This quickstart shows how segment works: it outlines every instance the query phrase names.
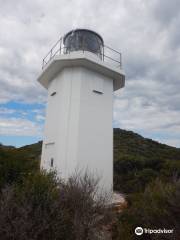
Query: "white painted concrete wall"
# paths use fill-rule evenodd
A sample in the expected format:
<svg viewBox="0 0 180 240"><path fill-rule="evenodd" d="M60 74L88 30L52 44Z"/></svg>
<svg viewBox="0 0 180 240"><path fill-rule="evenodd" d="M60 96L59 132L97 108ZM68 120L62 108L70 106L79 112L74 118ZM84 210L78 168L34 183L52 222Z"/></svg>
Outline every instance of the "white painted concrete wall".
<svg viewBox="0 0 180 240"><path fill-rule="evenodd" d="M106 76L84 67L66 67L49 83L48 90L48 99L46 119L42 154L41 167L50 170L51 168L51 158L54 158L54 168L56 168L59 175L66 179L77 169L82 170L88 169L90 172L102 177L101 181L101 185L107 192L111 189L113 182L113 131L112 127L113 93L113 80ZM97 93L92 90L94 90L102 92L102 94ZM52 96L50 95L55 92L57 93Z"/></svg>

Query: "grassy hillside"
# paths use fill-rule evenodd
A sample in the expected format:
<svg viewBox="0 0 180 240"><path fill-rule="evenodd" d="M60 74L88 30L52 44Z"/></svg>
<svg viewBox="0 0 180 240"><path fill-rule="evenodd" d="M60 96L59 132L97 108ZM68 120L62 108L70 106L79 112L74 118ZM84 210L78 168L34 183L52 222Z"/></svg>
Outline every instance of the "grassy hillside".
<svg viewBox="0 0 180 240"><path fill-rule="evenodd" d="M119 129L114 129L114 189L127 193L135 192L139 192L143 191L148 184L157 178L159 178L164 181L168 181L174 177L179 177L180 173L180 149L163 144L157 142L149 139L144 138L141 136L132 132Z"/></svg>
<svg viewBox="0 0 180 240"><path fill-rule="evenodd" d="M146 186L156 178L160 178L164 181L169 181L172 177L176 177L180 175L180 149L174 148L143 137L133 132L120 129L114 129L114 189L126 193L139 192L143 191ZM9 146L0 145L0 178L3 185L3 181L13 181L18 176L21 180L22 171L26 173L38 170L41 152L42 142L39 142L34 144L25 146L20 148L16 148ZM1 179L5 178L5 180Z"/></svg>
<svg viewBox="0 0 180 240"><path fill-rule="evenodd" d="M0 160L7 158L11 158L10 157L14 159L17 158L21 158L31 160L38 160L40 159L42 143L40 140L40 142L33 144L25 146L20 148L16 148L12 146L5 146L1 144L0 145Z"/></svg>
<svg viewBox="0 0 180 240"><path fill-rule="evenodd" d="M166 160L164 159L171 160L169 159L176 160L174 159L180 160L180 149L163 144L157 142L147 138L145 138L131 131L122 130L122 129L115 128L114 131L114 160L116 161L121 158L127 155L128 156L133 156L146 159L157 159L155 158Z"/></svg>
<svg viewBox="0 0 180 240"><path fill-rule="evenodd" d="M21 148L17 148L10 146L6 146L0 145L0 189L7 184L9 184L8 185L13 183L20 182L23 180L24 176L31 174L31 172L34 172L39 170L39 166L41 150L42 142L38 142L38 143L26 146Z"/></svg>

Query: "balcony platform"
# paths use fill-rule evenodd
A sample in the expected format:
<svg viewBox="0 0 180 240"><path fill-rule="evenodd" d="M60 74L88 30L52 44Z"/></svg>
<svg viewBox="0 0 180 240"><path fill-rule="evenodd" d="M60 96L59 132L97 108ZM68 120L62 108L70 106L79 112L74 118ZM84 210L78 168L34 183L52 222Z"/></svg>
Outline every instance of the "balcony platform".
<svg viewBox="0 0 180 240"><path fill-rule="evenodd" d="M90 52L86 51L75 51L73 52L68 53L70 54L58 55L54 56L44 67L38 79L38 80L47 90L50 81L60 72L63 68L68 67L82 66L92 70L109 77L113 79L113 87L114 91L115 91L125 86L125 75L121 68L120 69L118 65L117 68L113 62L113 64L107 63L101 60L94 54Z"/></svg>

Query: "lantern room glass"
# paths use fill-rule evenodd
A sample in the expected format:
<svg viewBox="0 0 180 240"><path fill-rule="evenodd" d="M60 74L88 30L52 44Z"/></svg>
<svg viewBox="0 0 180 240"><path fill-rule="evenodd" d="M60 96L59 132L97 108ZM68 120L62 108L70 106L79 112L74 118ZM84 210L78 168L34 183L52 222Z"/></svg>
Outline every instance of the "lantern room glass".
<svg viewBox="0 0 180 240"><path fill-rule="evenodd" d="M91 52L95 54L101 59L102 59L103 53L103 45L104 47L103 39L96 33L92 31L83 29L79 29L70 32L65 35L63 41L64 45L65 53L68 53L74 51L87 51Z"/></svg>

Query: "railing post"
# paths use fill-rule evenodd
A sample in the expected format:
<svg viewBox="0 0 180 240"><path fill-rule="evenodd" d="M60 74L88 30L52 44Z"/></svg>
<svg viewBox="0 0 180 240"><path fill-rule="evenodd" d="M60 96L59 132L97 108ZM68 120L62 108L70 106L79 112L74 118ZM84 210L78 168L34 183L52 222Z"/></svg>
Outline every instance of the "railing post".
<svg viewBox="0 0 180 240"><path fill-rule="evenodd" d="M122 68L122 54L120 52L120 68Z"/></svg>
<svg viewBox="0 0 180 240"><path fill-rule="evenodd" d="M62 37L61 37L59 41L60 41L60 45L59 52L61 56L61 49Z"/></svg>
<svg viewBox="0 0 180 240"><path fill-rule="evenodd" d="M84 52L84 37L83 40L82 44L83 42L83 54Z"/></svg>
<svg viewBox="0 0 180 240"><path fill-rule="evenodd" d="M103 62L104 60L104 44L103 46Z"/></svg>

